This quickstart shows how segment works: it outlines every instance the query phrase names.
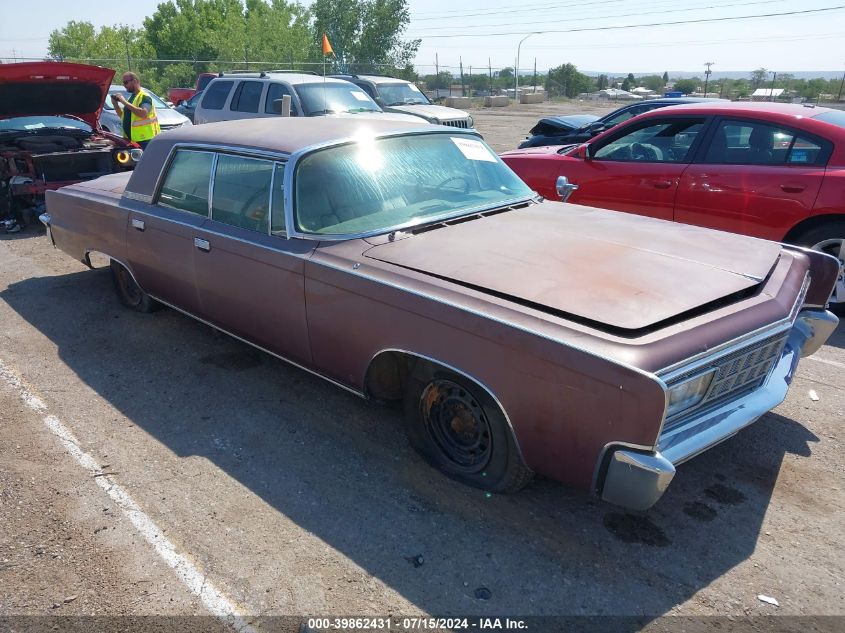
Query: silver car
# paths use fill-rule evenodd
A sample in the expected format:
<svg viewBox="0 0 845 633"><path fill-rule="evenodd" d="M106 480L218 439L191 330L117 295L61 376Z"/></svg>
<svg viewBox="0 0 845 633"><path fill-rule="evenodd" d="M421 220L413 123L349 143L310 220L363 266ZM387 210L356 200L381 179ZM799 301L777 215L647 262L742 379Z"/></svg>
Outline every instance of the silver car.
<svg viewBox="0 0 845 633"><path fill-rule="evenodd" d="M186 117L170 107L157 95L148 89L143 89L152 99L160 126L162 132L187 125L191 126L192 122ZM123 136L122 122L115 111L110 98L112 94L121 94L128 99L129 94L122 85L112 84L104 104L104 108L100 116L100 124L103 129L118 136Z"/></svg>

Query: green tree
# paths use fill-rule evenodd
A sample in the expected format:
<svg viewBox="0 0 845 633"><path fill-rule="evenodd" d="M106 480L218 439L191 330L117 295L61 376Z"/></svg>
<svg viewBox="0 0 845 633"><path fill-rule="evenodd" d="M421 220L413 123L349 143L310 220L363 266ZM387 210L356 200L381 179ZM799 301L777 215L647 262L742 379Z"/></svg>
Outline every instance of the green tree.
<svg viewBox="0 0 845 633"><path fill-rule="evenodd" d="M403 40L402 36L411 18L406 0L317 0L310 6L314 19L314 41L321 42L323 34L327 35L335 53L338 65L343 70L358 72L376 71L384 72L394 68L405 68L412 62L421 40Z"/></svg>
<svg viewBox="0 0 845 633"><path fill-rule="evenodd" d="M668 71L665 71L663 74L662 78L664 86L665 86L665 84L669 83L669 78Z"/></svg>
<svg viewBox="0 0 845 633"><path fill-rule="evenodd" d="M604 74L600 74L596 80L596 86L598 90L602 90L607 88L609 84L608 76Z"/></svg>
<svg viewBox="0 0 845 633"><path fill-rule="evenodd" d="M548 85L546 88L551 96L562 95L572 98L583 92L590 90L593 85L593 80L589 77L579 72L574 64L568 63L549 70Z"/></svg>
<svg viewBox="0 0 845 633"><path fill-rule="evenodd" d="M751 83L754 89L758 88L761 84L765 82L768 76L768 72L767 69L761 67L751 72Z"/></svg>
<svg viewBox="0 0 845 633"><path fill-rule="evenodd" d="M639 78L639 84L647 88L656 92L662 91L666 83L660 75L647 75Z"/></svg>
<svg viewBox="0 0 845 633"><path fill-rule="evenodd" d="M436 75L433 74L424 76L423 79L428 89L448 89L452 82L453 78L450 72L442 71Z"/></svg>
<svg viewBox="0 0 845 633"><path fill-rule="evenodd" d="M684 94L689 94L695 92L698 88L700 81L698 78L693 78L689 79L682 79L675 81L674 86L674 90L682 92Z"/></svg>

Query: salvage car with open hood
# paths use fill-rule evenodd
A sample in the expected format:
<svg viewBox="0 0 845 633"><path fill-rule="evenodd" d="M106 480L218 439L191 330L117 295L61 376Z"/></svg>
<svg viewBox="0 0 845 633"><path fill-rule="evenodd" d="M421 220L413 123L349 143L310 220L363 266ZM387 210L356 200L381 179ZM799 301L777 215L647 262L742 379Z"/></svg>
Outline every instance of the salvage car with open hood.
<svg viewBox="0 0 845 633"><path fill-rule="evenodd" d="M26 62L0 65L0 227L12 232L35 220L42 211L45 191L112 173L132 169L142 153L122 138L103 132L99 125L99 116L114 73L111 69L80 64L56 62Z"/></svg>
<svg viewBox="0 0 845 633"><path fill-rule="evenodd" d="M511 492L526 484L534 473L595 492L607 501L642 510L659 500L679 464L737 433L783 400L800 358L821 347L838 321L824 306L837 273L837 260L825 254L746 237L538 198L475 133L441 126L413 127L396 121L273 118L214 124L176 130L152 140L138 169L50 192L44 221L55 246L87 264L92 251L108 255L119 298L129 307L145 313L164 303L363 397L403 402L409 441L427 460L452 478L494 492Z"/></svg>

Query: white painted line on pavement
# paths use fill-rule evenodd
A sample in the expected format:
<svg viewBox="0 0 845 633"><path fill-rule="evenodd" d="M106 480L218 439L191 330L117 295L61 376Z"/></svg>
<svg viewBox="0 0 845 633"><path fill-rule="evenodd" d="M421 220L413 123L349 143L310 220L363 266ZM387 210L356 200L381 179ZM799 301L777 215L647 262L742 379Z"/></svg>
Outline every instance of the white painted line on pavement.
<svg viewBox="0 0 845 633"><path fill-rule="evenodd" d="M95 481L122 510L125 515L157 553L171 568L192 594L198 597L206 608L219 619L240 633L258 633L257 629L248 623L233 600L226 597L188 558L177 552L175 546L162 532L149 516L145 514L125 489L113 481L110 475L93 477ZM77 463L92 475L101 475L101 470L97 461L80 447L80 443L69 429L55 415L44 415L43 422ZM29 408L38 413L47 414L47 404L28 388L19 374L13 371L0 359L0 377L18 393L21 399Z"/></svg>
<svg viewBox="0 0 845 633"><path fill-rule="evenodd" d="M809 356L805 359L825 364L839 368L845 369L845 364L839 362L813 356Z"/></svg>

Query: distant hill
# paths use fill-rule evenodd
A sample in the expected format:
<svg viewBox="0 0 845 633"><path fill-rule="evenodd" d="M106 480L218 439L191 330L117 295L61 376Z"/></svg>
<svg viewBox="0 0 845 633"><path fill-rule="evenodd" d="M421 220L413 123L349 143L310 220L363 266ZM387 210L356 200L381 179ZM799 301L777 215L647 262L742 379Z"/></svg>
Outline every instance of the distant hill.
<svg viewBox="0 0 845 633"><path fill-rule="evenodd" d="M796 71L768 69L791 74L797 79L812 79L817 78L834 79L843 77L842 71L830 70L808 71ZM710 76L710 81L721 79L733 79L750 78L752 70L744 71L731 71L719 72L714 69ZM677 71L669 70L668 72L670 79L680 79L697 77L704 78L704 69L697 71ZM627 76L627 72L594 71L586 70L581 72L589 76L597 76L601 74L616 77ZM656 71L652 72L634 73L635 77L639 77L649 75L662 75L664 71Z"/></svg>

